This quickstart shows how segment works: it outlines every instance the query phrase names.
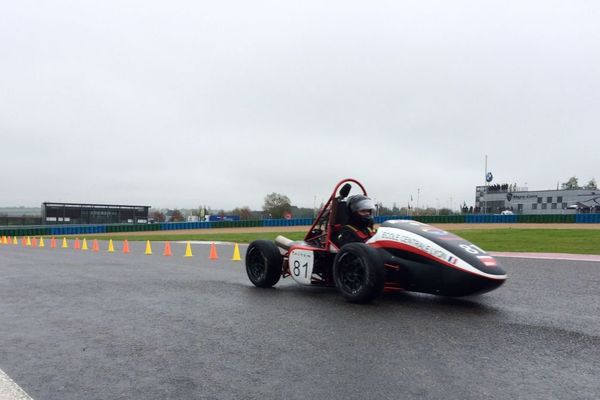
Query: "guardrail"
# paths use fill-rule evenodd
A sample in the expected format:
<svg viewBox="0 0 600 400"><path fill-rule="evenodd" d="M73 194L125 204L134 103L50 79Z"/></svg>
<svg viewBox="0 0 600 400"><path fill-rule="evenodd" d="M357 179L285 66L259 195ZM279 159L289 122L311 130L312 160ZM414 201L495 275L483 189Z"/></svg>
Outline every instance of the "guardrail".
<svg viewBox="0 0 600 400"><path fill-rule="evenodd" d="M158 223L152 224L121 224L99 225L48 225L44 226L0 227L0 235L13 236L55 236L112 233L154 231L224 228L265 227L307 226L312 224L313 218L299 218L297 219L274 219L229 221ZM375 222L379 223L393 219L410 219L429 224L462 223L476 224L481 223L600 223L600 214L542 215L491 215L478 215L426 216L381 216L375 217Z"/></svg>

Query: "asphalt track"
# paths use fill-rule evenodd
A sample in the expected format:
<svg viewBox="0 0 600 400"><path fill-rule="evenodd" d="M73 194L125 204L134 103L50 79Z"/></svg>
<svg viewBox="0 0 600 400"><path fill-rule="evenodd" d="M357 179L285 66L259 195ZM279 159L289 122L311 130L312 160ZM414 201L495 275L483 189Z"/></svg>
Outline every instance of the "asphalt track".
<svg viewBox="0 0 600 400"><path fill-rule="evenodd" d="M232 245L218 245L220 260L208 260L209 246L195 244L193 258L183 258L183 244L173 245L174 257L164 257L155 243L153 255L144 255L144 243L133 243L131 254L0 245L0 368L34 399L424 399L600 399L600 262L586 261L500 258L510 277L504 286L486 295L458 300L409 293L387 294L373 305L347 304L334 290L302 287L285 279L274 289L255 289L247 280L242 262L231 262Z"/></svg>

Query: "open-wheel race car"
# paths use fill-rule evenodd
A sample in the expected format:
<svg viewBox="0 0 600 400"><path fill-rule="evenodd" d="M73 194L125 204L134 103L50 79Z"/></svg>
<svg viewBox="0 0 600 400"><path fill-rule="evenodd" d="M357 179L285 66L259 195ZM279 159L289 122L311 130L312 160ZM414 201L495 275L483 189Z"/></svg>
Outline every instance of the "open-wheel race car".
<svg viewBox="0 0 600 400"><path fill-rule="evenodd" d="M360 303L370 302L385 291L411 291L451 297L467 296L491 291L503 284L507 276L496 260L479 247L453 234L429 225L412 220L389 220L381 224L374 235L365 242L348 243L340 246L336 241L338 232L347 223L350 213L347 200L351 190L357 189L366 197L367 192L361 183L353 179L345 179L337 184L329 199L322 208L303 241L293 241L280 235L274 241L256 240L249 245L245 256L246 270L250 280L256 287L272 287L282 278L290 276L299 284L335 287L348 301Z"/></svg>

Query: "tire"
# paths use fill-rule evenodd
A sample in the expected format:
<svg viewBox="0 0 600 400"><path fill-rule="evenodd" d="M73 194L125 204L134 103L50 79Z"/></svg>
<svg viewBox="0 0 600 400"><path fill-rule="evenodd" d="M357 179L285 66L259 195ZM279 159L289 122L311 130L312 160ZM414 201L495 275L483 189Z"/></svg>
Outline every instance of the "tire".
<svg viewBox="0 0 600 400"><path fill-rule="evenodd" d="M335 257L333 267L333 276L336 287L346 300L355 303L369 303L383 292L385 280L385 272L383 262L378 252L374 249L363 243L350 243L343 246Z"/></svg>
<svg viewBox="0 0 600 400"><path fill-rule="evenodd" d="M256 240L251 243L248 248L245 257L246 271L250 280L255 286L265 288L274 286L279 280L281 276L283 264L283 258L274 242L266 240Z"/></svg>

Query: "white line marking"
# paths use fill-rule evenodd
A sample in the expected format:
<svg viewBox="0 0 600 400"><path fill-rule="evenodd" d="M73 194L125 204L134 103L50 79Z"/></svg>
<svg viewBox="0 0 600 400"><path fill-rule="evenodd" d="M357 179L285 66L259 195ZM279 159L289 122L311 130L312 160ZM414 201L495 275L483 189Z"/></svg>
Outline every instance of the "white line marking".
<svg viewBox="0 0 600 400"><path fill-rule="evenodd" d="M540 259L553 260L576 261L583 261L600 262L600 255L575 254L557 253L535 253L501 252L490 252L491 255L495 257L506 257L519 258Z"/></svg>
<svg viewBox="0 0 600 400"><path fill-rule="evenodd" d="M30 396L9 377L5 372L0 369L0 400L33 400Z"/></svg>

